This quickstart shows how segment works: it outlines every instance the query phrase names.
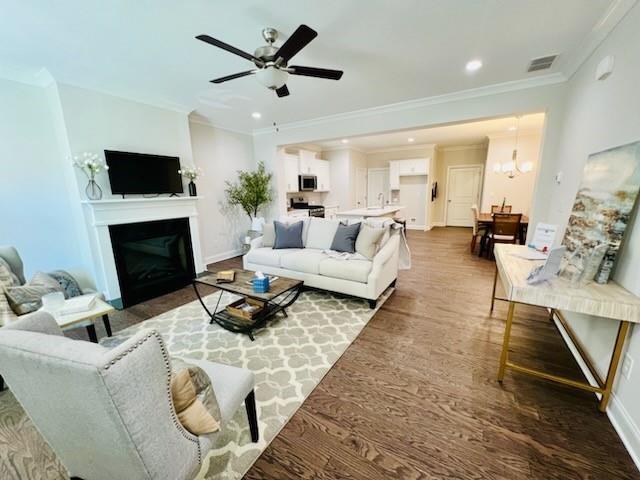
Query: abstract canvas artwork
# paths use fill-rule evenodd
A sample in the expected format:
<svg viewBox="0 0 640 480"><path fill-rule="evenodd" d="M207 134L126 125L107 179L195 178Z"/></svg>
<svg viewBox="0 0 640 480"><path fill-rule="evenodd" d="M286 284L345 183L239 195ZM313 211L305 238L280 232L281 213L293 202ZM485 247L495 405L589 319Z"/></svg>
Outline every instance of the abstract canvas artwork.
<svg viewBox="0 0 640 480"><path fill-rule="evenodd" d="M599 265L596 269L595 279L596 283L607 283L611 273L640 188L640 141L610 149L590 155L583 172L583 177L573 207L563 242L567 249L565 260L574 271L593 271L588 262L598 261ZM599 255L593 253L600 251Z"/></svg>

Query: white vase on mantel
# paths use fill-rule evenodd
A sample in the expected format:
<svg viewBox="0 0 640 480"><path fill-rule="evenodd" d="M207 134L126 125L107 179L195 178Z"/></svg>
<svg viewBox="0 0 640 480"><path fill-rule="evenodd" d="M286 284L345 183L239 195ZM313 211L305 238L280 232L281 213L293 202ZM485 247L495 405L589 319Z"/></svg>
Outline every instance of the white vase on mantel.
<svg viewBox="0 0 640 480"><path fill-rule="evenodd" d="M251 220L251 231L262 232L265 221L264 217L252 217Z"/></svg>

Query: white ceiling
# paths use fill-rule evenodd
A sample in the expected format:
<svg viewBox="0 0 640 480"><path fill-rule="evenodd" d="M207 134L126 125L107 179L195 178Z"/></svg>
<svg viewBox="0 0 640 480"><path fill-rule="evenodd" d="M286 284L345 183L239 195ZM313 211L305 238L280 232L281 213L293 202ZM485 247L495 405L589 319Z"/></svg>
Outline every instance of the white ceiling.
<svg viewBox="0 0 640 480"><path fill-rule="evenodd" d="M615 7L628 8L632 0L483 0L405 0L393 3L387 0L305 0L289 1L263 0L223 1L201 0L114 0L24 1L0 0L0 75L25 77L46 68L56 80L147 102L197 112L218 125L244 131L318 117L553 73L570 75L593 44L609 28ZM279 99L250 76L220 85L208 84L210 79L252 68L250 62L194 39L196 34L205 33L250 52L263 43L260 33L264 26L273 26L283 33L283 39L303 22L320 32L318 37L295 58L294 64L342 69L346 72L340 82L302 77L289 78L291 96ZM551 70L530 74L525 71L531 58L560 53L559 61ZM481 58L485 66L473 75L465 74L464 63L473 58ZM250 118L254 110L263 113L260 121Z"/></svg>
<svg viewBox="0 0 640 480"><path fill-rule="evenodd" d="M540 133L543 127L545 115L540 113L521 116L519 120L515 117L508 117L420 129L403 131L318 142L311 143L315 150L330 150L348 148L353 148L367 152L408 148L417 148L421 145L435 145L439 147L477 145L485 143L488 137L495 136L515 136L518 131L520 135L531 133ZM409 138L413 138L413 142L409 142ZM345 139L349 143L342 143Z"/></svg>

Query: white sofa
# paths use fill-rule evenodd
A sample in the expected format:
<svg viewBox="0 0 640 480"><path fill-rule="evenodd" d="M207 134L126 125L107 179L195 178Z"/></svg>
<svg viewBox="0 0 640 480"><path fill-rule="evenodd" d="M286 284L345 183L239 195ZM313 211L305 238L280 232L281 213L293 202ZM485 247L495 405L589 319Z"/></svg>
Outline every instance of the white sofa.
<svg viewBox="0 0 640 480"><path fill-rule="evenodd" d="M336 259L327 254L337 227L338 221L313 217L304 221L314 224L312 229L306 223L303 232L303 244L305 248L299 249L277 249L263 246L263 236L252 240L250 249L242 259L245 270L255 271L302 280L307 287L312 287L367 299L371 308L375 308L378 297L390 286L394 285L397 278L400 240L399 230L392 230L383 238L373 259Z"/></svg>

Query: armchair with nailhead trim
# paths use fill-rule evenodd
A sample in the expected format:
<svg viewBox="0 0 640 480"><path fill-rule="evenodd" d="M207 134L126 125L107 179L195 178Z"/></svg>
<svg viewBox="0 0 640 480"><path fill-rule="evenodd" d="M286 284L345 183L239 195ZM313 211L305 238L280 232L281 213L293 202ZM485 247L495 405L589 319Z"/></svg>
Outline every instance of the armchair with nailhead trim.
<svg viewBox="0 0 640 480"><path fill-rule="evenodd" d="M161 335L154 331L140 332L120 345L110 350L100 345L64 337L54 319L45 311L24 316L0 329L0 372L34 424L56 453L73 478L83 478L87 480L138 479L191 480L199 471L206 453L212 448L219 433L196 436L187 431L177 419L170 390L171 363ZM222 429L245 401L252 442L258 442L258 430L254 394L254 376L249 370L209 362L188 360L209 374L220 410Z"/></svg>

